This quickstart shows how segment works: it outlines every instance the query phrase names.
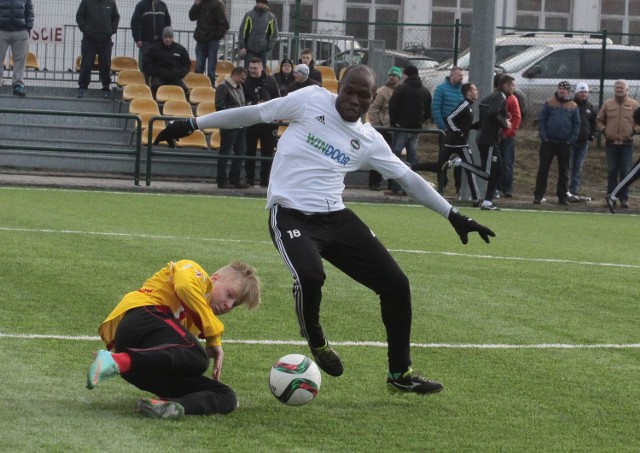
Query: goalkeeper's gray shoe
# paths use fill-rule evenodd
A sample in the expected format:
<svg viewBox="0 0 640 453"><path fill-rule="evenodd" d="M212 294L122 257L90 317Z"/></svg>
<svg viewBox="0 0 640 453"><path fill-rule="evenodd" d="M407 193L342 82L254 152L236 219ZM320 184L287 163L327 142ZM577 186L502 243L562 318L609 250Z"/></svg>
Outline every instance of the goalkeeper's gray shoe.
<svg viewBox="0 0 640 453"><path fill-rule="evenodd" d="M409 370L396 379L390 376L387 379L387 388L390 393L412 393L423 394L436 393L441 391L444 389L443 385L435 381L429 380L410 368Z"/></svg>
<svg viewBox="0 0 640 453"><path fill-rule="evenodd" d="M177 419L183 417L185 412L183 406L176 402L157 399L141 398L136 402L135 409L145 417L165 419Z"/></svg>

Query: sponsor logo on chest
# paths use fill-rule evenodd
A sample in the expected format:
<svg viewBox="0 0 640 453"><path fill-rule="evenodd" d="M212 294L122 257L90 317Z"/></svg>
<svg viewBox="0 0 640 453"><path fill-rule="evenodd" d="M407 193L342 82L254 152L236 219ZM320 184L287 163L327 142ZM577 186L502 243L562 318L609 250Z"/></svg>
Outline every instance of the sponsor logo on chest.
<svg viewBox="0 0 640 453"><path fill-rule="evenodd" d="M335 161L345 167L351 159L348 155L339 149L327 142L321 138L314 135L308 132L307 143L309 144L318 150L326 156L331 159Z"/></svg>

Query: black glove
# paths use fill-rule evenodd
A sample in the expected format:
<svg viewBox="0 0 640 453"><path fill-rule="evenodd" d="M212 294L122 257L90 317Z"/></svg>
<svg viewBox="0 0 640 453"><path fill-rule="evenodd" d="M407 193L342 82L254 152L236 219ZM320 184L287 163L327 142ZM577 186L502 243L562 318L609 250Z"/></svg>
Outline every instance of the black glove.
<svg viewBox="0 0 640 453"><path fill-rule="evenodd" d="M456 208L452 208L448 216L448 219L458 234L463 244L468 244L468 233L476 231L486 243L490 243L489 237L495 237L495 233L490 229L459 213Z"/></svg>
<svg viewBox="0 0 640 453"><path fill-rule="evenodd" d="M192 134L197 128L196 120L192 118L185 120L176 120L170 121L166 128L159 133L154 141L154 145L156 145L165 140L171 147L175 147L176 143L178 139Z"/></svg>

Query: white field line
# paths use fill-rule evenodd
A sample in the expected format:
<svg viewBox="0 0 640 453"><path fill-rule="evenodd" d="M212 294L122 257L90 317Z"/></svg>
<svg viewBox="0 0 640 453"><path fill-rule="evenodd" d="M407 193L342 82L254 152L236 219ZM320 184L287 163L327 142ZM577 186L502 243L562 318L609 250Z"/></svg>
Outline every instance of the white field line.
<svg viewBox="0 0 640 453"><path fill-rule="evenodd" d="M206 242L239 243L271 244L271 241L242 240L238 239L208 238L196 238L183 236L167 235L160 235L107 232L72 230L37 229L6 227L0 226L0 231L45 234L59 234L78 235L133 238L156 240L171 240L175 241L184 240L191 241L198 240ZM620 268L640 269L640 265L620 263L613 263L547 258L535 258L469 254L441 251L414 250L396 249L388 249L393 253L404 253L458 257L512 261L564 264L587 266L613 267Z"/></svg>
<svg viewBox="0 0 640 453"><path fill-rule="evenodd" d="M640 348L640 343L612 344L572 344L552 343L530 344L467 344L463 343L459 344L453 343L412 343L411 346L415 348L446 349L636 349ZM77 335L79 336L36 334L12 334L0 332L0 338L21 339L50 340L81 341L101 341L98 336ZM226 339L223 343L230 344L263 345L274 345L305 346L308 344L304 341L288 340L240 340ZM337 346L369 347L386 348L387 344L385 342L363 341L348 341L340 342L332 341L332 345Z"/></svg>

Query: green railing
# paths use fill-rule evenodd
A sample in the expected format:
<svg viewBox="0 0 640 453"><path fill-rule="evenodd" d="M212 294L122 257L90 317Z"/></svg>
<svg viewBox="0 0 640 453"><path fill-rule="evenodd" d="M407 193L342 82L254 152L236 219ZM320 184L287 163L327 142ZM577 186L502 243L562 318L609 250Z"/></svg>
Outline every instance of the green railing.
<svg viewBox="0 0 640 453"><path fill-rule="evenodd" d="M75 153L131 155L135 157L134 174L134 181L135 185L139 185L140 176L142 125L141 120L137 115L114 113L96 113L65 111L42 110L30 109L14 109L0 108L0 114L5 113L32 115L66 116L85 117L132 119L136 124L135 143L132 149L122 149L101 147L89 148L83 148L61 147L41 145L33 143L19 144L6 144L0 140L0 149L15 149L54 152L70 152Z"/></svg>
<svg viewBox="0 0 640 453"><path fill-rule="evenodd" d="M249 157L245 155L222 155L218 153L212 153L210 149L198 152L186 151L176 148L169 148L162 144L161 149L154 148L153 141L153 122L161 120L175 120L177 117L154 116L149 119L149 126L146 132L147 136L146 186L150 186L151 182L152 168L152 161L154 156L182 157L191 158L220 159L226 159L235 160L239 159L244 160L250 159L252 160L269 161L273 159L272 157L253 156ZM438 134L441 147L445 136L444 131L437 129L412 129L385 127L377 127L376 125L375 129L380 131L399 132L404 132L422 134ZM285 122L281 122L277 125L289 124Z"/></svg>

